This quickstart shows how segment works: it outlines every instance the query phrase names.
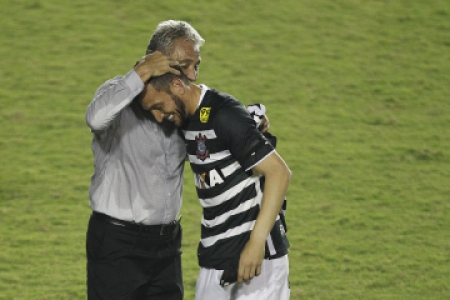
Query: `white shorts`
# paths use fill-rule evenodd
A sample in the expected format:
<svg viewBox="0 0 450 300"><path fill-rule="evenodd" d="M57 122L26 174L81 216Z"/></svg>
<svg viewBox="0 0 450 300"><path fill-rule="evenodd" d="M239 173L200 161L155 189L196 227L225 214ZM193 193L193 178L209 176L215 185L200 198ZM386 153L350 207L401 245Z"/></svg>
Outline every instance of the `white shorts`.
<svg viewBox="0 0 450 300"><path fill-rule="evenodd" d="M220 286L220 279L224 270L217 270L213 269L201 268L196 285L196 291L195 300L287 300L290 298L289 275L289 264L288 255L272 260L263 260L262 267L262 271L260 275L255 277L248 282L240 284L235 283L224 287Z"/></svg>

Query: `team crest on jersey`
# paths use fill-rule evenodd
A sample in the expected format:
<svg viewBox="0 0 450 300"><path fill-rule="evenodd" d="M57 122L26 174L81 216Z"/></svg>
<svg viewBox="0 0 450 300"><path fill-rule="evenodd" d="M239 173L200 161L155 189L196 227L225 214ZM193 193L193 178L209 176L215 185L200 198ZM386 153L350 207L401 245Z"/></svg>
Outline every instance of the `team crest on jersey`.
<svg viewBox="0 0 450 300"><path fill-rule="evenodd" d="M206 147L206 140L207 140L206 136L202 136L200 132L199 135L195 137L195 141L197 142L197 149L196 153L198 158L203 161L208 157L209 157L209 151Z"/></svg>
<svg viewBox="0 0 450 300"><path fill-rule="evenodd" d="M209 119L211 108L212 107L202 107L200 111L200 119L201 123L207 123Z"/></svg>

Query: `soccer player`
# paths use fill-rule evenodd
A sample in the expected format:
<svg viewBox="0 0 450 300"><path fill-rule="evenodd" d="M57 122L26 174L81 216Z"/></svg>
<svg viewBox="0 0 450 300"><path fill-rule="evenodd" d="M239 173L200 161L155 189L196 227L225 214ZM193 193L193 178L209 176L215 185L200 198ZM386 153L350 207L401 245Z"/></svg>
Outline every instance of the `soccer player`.
<svg viewBox="0 0 450 300"><path fill-rule="evenodd" d="M201 268L196 288L196 300L211 299L272 299L280 300L289 299L290 294L288 278L289 274L288 251L289 244L280 217L280 213L291 176L289 168L268 140L260 133L246 108L232 96L203 85L193 84L182 72L181 76L169 74L149 79L146 96L141 99L141 106L151 112L157 122L169 122L183 130L190 164L195 176L195 184L203 212L200 243L198 249L198 260Z"/></svg>

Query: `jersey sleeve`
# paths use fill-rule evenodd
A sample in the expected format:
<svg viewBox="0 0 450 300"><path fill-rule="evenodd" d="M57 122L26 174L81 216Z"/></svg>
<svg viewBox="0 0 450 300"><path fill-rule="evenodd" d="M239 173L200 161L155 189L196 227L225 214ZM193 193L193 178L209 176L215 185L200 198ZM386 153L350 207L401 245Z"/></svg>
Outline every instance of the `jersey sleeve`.
<svg viewBox="0 0 450 300"><path fill-rule="evenodd" d="M214 129L220 139L224 142L226 147L246 171L250 170L267 156L274 151L274 147L270 143L256 127L254 121L244 106L238 104L221 109L220 111L215 119Z"/></svg>

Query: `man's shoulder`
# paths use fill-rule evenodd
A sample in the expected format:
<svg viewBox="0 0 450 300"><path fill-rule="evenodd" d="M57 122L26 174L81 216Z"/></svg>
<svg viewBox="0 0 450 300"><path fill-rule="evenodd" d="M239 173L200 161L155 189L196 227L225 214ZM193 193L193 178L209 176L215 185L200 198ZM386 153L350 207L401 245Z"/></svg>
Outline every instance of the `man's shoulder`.
<svg viewBox="0 0 450 300"><path fill-rule="evenodd" d="M102 91L116 85L117 86L128 87L135 95L139 94L142 90L144 86L144 85L139 76L132 68L127 74L123 75L118 75L105 81L98 89L97 92Z"/></svg>
<svg viewBox="0 0 450 300"><path fill-rule="evenodd" d="M233 96L229 94L219 91L215 89L209 89L205 95L205 100L207 100L203 103L216 107L226 107L241 106L242 104Z"/></svg>
<svg viewBox="0 0 450 300"><path fill-rule="evenodd" d="M212 118L218 115L230 115L238 113L238 111L242 111L246 109L243 104L237 100L234 96L214 89L210 89L206 94L204 100L201 105L203 107L209 110Z"/></svg>
<svg viewBox="0 0 450 300"><path fill-rule="evenodd" d="M118 75L112 78L110 78L105 81L104 82L101 86L105 86L117 83L119 81L124 79L126 77L123 75Z"/></svg>

